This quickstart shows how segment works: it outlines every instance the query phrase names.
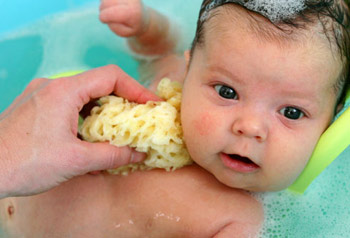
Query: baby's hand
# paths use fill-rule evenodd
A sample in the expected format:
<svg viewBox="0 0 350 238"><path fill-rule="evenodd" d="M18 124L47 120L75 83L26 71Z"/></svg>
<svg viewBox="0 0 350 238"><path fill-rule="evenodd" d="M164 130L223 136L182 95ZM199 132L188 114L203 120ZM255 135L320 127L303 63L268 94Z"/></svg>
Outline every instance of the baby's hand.
<svg viewBox="0 0 350 238"><path fill-rule="evenodd" d="M127 37L136 36L142 34L146 29L149 21L147 11L143 4L141 0L102 0L100 7L100 20L104 23L108 24L109 28L118 35L123 37Z"/></svg>

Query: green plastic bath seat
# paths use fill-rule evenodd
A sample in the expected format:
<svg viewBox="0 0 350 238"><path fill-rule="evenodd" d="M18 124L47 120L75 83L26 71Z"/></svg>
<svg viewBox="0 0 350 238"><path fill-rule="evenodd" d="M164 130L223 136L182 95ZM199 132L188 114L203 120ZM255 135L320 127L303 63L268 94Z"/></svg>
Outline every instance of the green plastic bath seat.
<svg viewBox="0 0 350 238"><path fill-rule="evenodd" d="M291 191L301 194L303 194L307 188L316 177L329 165L348 147L350 146L350 105L331 125L322 135L319 140L317 145L314 150L312 155L305 168L294 183L288 188ZM346 104L350 102L350 90L348 90L346 99L347 103Z"/></svg>

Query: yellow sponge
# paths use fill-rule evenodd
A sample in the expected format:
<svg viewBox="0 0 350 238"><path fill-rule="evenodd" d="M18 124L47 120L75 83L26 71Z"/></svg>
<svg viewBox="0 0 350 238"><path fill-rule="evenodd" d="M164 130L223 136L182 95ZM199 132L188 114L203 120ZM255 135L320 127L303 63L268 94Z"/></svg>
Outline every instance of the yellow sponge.
<svg viewBox="0 0 350 238"><path fill-rule="evenodd" d="M158 85L157 94L166 101L158 102L148 102L145 104L140 104L129 102L125 99L114 96L107 96L100 99L101 105L93 108L89 117L87 117L80 128L80 132L84 140L92 142L103 141L108 141L112 144L118 146L123 146L127 145L134 148L138 151L147 153L147 157L145 161L135 164L131 164L114 169L108 171L111 173L118 174L126 174L131 171L139 169L143 170L154 168L162 168L168 171L183 167L192 163L183 141L183 136L180 119L181 92L182 88L180 84L176 82L172 82L165 77Z"/></svg>

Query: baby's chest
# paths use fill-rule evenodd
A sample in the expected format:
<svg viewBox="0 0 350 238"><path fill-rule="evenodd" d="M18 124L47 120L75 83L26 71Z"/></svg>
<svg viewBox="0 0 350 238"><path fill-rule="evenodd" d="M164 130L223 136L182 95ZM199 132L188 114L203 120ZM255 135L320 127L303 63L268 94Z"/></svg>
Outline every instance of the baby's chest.
<svg viewBox="0 0 350 238"><path fill-rule="evenodd" d="M175 207L170 205L168 207L154 206L151 210L149 207L144 209L138 209L138 211L126 211L123 215L130 214L127 216L123 216L119 221L114 223L116 233L111 231L110 237L114 237L118 233L119 237L200 237L212 237L220 231L226 225L228 220L226 216L220 216L223 214L215 214L209 209L202 208L199 210L195 205L189 206L180 206Z"/></svg>

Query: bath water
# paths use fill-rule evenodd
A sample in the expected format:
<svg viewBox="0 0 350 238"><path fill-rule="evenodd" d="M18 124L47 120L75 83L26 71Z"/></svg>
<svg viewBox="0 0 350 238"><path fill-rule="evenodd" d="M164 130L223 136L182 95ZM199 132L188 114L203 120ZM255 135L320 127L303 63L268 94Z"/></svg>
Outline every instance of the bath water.
<svg viewBox="0 0 350 238"><path fill-rule="evenodd" d="M98 21L98 7L99 1L92 1L92 4L72 9L62 13L52 14L20 29L1 35L0 40L0 112L4 110L25 87L32 78L39 77L44 77L71 70L87 69L109 64L117 64L133 77L138 79L137 64L126 47L125 40L115 36L107 27ZM350 202L350 148L346 149L310 186L304 195L297 195L287 191L257 194L263 203L265 211L265 221L260 237L267 237L328 238L347 237L350 232L350 210L348 206ZM188 1L184 0L169 1L155 0L145 0L146 4L164 13L177 21L184 36L181 41L181 45L184 49L189 47L194 34L196 20L201 0ZM180 15L178 6L182 6Z"/></svg>

